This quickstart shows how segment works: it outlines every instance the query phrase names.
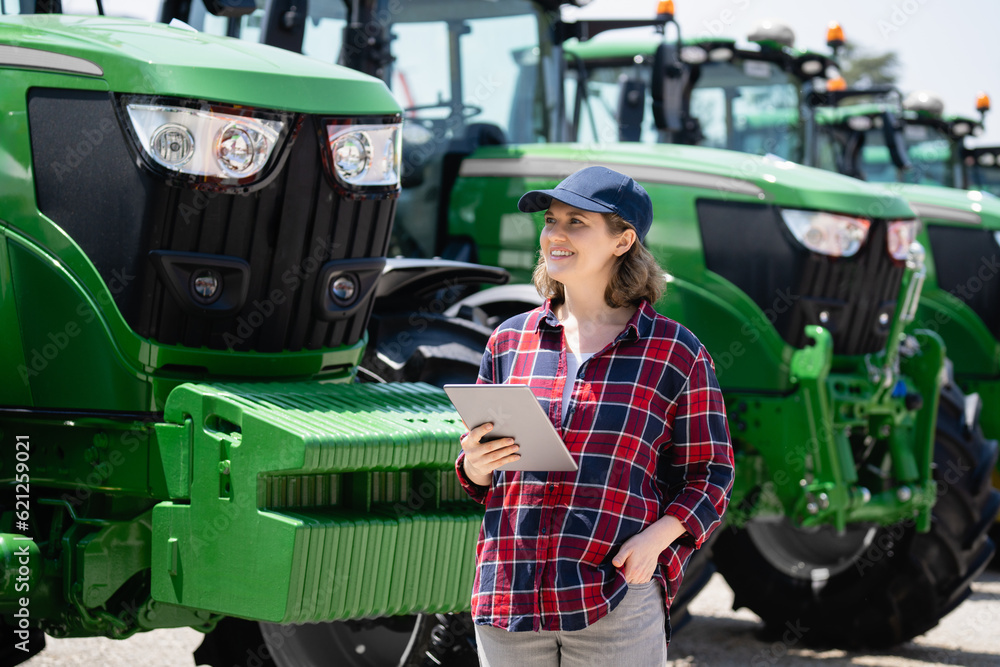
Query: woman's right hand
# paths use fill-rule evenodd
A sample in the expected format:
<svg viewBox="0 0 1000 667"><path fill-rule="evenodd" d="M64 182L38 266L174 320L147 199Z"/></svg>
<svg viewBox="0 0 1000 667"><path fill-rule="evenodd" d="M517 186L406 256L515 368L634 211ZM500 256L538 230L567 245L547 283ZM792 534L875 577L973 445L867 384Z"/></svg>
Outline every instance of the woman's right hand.
<svg viewBox="0 0 1000 667"><path fill-rule="evenodd" d="M492 423L486 423L470 430L460 442L465 455L463 462L464 469L466 474L472 482L480 486L490 486L492 479L492 473L496 468L519 459L520 455L516 453L519 447L515 443L513 438L502 438L481 443L482 438L491 431L493 427Z"/></svg>

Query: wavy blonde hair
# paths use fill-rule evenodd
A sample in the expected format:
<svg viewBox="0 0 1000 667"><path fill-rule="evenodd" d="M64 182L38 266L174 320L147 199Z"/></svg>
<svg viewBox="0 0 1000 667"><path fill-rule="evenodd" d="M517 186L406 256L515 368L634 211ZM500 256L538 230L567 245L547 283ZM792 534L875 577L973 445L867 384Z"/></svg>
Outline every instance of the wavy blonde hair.
<svg viewBox="0 0 1000 667"><path fill-rule="evenodd" d="M637 239L626 253L618 257L612 271L611 278L605 290L605 301L611 307L638 306L644 298L654 304L661 298L665 290L665 276L663 270L648 249ZM552 300L553 304L562 303L565 299L564 285L549 276L543 256L539 252L539 258L532 275L532 281L541 296ZM604 216L610 236L617 237L634 226L615 213L605 213Z"/></svg>

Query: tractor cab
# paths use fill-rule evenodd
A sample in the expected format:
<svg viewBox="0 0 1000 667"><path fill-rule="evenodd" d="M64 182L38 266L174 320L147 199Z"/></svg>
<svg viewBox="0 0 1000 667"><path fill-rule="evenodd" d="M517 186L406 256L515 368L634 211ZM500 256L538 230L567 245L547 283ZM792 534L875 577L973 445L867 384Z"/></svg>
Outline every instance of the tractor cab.
<svg viewBox="0 0 1000 667"><path fill-rule="evenodd" d="M645 95L644 108L656 108L653 97L657 51L664 39L651 35L644 38L597 40L588 43L566 42L565 49L569 63L567 98L576 100L568 120L579 140L654 142L692 144L759 155L774 155L793 161L804 162L807 143L802 116L812 110L804 103L813 90L826 91L826 79L836 79L840 73L828 56L794 48L794 33L787 27L774 22L763 22L743 41L714 37L703 37L681 40L678 56L683 82L680 132L666 132L656 124L655 114L626 116L627 109L637 107L638 93Z"/></svg>
<svg viewBox="0 0 1000 667"><path fill-rule="evenodd" d="M893 88L846 90L830 104L816 107L817 166L876 182L921 184L957 188L969 188L970 178L965 158L968 151L964 145L965 138L981 134L983 126L981 121L966 117L943 114L943 101L936 95L923 91L914 92L904 98ZM843 104L862 96L875 99L867 103Z"/></svg>
<svg viewBox="0 0 1000 667"><path fill-rule="evenodd" d="M989 146L987 147L966 148L964 154L964 164L969 171L971 187L1000 197L1000 146Z"/></svg>

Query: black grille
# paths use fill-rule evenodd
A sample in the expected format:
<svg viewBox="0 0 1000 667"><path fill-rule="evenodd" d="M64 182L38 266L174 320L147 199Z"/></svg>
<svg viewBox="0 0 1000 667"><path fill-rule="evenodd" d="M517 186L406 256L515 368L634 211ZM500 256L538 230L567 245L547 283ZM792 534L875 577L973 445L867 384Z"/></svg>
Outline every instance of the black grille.
<svg viewBox="0 0 1000 667"><path fill-rule="evenodd" d="M934 224L926 226L939 288L962 300L980 317L996 338L1000 339L1000 282L996 280L1000 267L1000 252L993 231L984 229L962 228Z"/></svg>
<svg viewBox="0 0 1000 667"><path fill-rule="evenodd" d="M892 321L904 266L889 257L886 250L886 223L878 220L873 222L866 242L854 257L834 258L807 251L794 239L784 223L776 206L699 200L697 207L707 268L727 279L745 292L763 311L785 341L800 349L808 343L802 328L811 324L823 326L832 333L835 354L854 355L875 352L884 347Z"/></svg>
<svg viewBox="0 0 1000 667"><path fill-rule="evenodd" d="M110 288L123 317L138 334L165 344L268 352L333 347L357 342L363 336L375 290L350 316L331 320L317 317L314 303L323 265L332 260L384 256L396 199L348 199L332 188L324 173L315 118L306 117L281 169L267 186L250 194L209 193L171 186L137 168L115 115L113 100L105 93L36 89L28 102L39 209L60 226L83 248ZM240 311L221 317L192 312L169 291L148 255L154 249L240 258L249 263L249 289ZM66 146L86 148L85 155L66 163Z"/></svg>

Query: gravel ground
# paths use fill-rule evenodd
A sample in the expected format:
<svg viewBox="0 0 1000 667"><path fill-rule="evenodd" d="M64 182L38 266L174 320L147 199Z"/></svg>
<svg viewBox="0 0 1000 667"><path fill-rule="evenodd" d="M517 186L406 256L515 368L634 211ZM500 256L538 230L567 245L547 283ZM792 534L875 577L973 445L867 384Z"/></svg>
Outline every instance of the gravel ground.
<svg viewBox="0 0 1000 667"><path fill-rule="evenodd" d="M706 588L692 603L690 608L695 618L677 634L670 646L671 667L763 667L769 665L794 666L822 664L826 667L857 665L873 667L917 667L943 665L960 665L964 667L999 667L1000 660L1000 572L993 570L982 576L973 586L973 595L931 631L889 652L861 653L836 650L814 651L791 644L762 642L755 637L760 624L757 616L745 609L735 612L731 610L733 594L719 574L715 575ZM194 663L190 653L199 645L202 635L191 629L174 629L141 634L123 642L100 638L76 639L48 639L45 651L23 664L27 667L58 667L103 665L109 667L191 667Z"/></svg>
<svg viewBox="0 0 1000 667"><path fill-rule="evenodd" d="M973 594L929 632L890 651L866 653L837 650L815 651L792 644L763 642L754 636L761 625L758 617L746 609L732 612L733 593L718 573L689 607L696 617L670 642L671 667L745 667L821 665L828 667L859 665L877 667L920 667L936 665L960 665L964 667L999 667L1000 661L1000 571L986 572L973 586Z"/></svg>

